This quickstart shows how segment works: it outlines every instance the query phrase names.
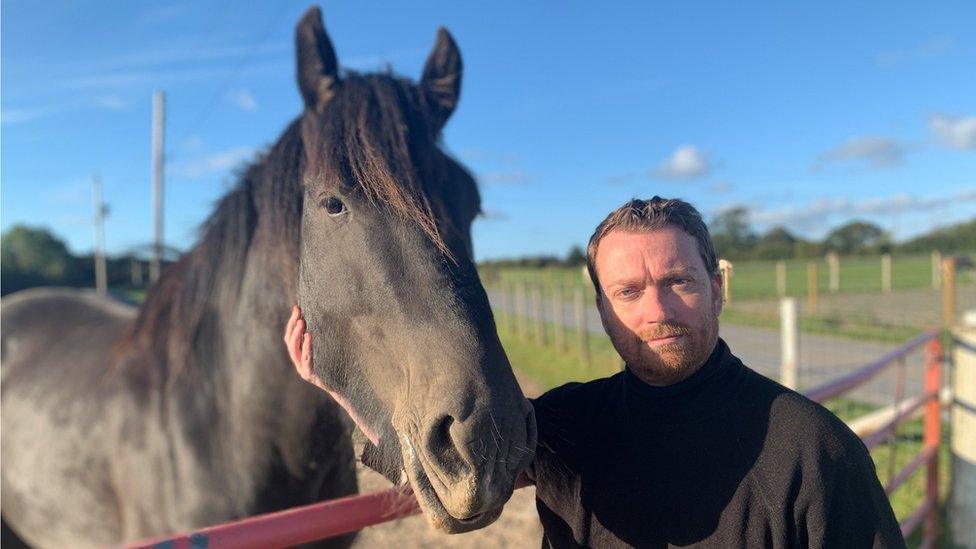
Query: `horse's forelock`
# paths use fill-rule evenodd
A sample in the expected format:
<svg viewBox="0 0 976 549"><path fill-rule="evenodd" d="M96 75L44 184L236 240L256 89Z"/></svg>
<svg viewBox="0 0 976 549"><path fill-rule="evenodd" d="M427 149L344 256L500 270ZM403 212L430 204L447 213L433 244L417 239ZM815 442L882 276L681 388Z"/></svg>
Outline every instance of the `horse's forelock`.
<svg viewBox="0 0 976 549"><path fill-rule="evenodd" d="M322 134L307 138L313 145L309 168L312 172L341 180L353 186L375 205L387 208L402 219L416 224L441 252L451 256L438 221L450 224L450 217L443 215L444 205L440 196L443 190L435 187L445 179L443 160L438 154L435 134L418 92L409 81L382 74L362 76L350 72L343 80L339 91L327 107L320 124L310 124Z"/></svg>

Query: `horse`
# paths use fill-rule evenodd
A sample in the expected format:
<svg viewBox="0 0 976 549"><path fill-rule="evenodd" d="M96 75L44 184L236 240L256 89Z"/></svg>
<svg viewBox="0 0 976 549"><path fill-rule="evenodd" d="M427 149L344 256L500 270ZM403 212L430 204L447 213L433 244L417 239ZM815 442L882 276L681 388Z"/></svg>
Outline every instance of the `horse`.
<svg viewBox="0 0 976 549"><path fill-rule="evenodd" d="M474 178L442 149L440 135L459 98L463 62L452 36L441 27L419 82L387 73L342 72L316 6L301 17L296 30L297 81L305 107L274 144L245 169L202 226L198 242L155 283L139 309L74 289L33 289L9 296L2 301L2 510L4 526L35 546L101 546L148 538L357 492L352 423L369 437L362 458L415 494L431 526L450 533L480 528L496 520L536 447L535 420L498 338L488 300L473 263L470 228L481 206ZM334 398L298 378L280 337L290 307L297 302L315 339L315 369ZM332 546L349 546L348 537L332 541Z"/></svg>

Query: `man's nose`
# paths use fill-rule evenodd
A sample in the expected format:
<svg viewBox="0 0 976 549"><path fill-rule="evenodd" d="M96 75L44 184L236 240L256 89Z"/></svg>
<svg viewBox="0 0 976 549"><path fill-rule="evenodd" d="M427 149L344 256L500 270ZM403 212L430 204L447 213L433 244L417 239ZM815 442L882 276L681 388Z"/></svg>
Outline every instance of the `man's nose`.
<svg viewBox="0 0 976 549"><path fill-rule="evenodd" d="M641 302L644 323L655 323L670 320L671 316L670 308L667 302L667 297L664 291L654 287L646 288Z"/></svg>

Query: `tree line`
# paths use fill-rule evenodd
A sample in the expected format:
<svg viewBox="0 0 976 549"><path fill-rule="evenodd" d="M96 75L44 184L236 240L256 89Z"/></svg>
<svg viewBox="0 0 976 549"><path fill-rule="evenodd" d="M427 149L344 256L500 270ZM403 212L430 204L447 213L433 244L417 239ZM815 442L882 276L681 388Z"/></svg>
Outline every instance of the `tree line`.
<svg viewBox="0 0 976 549"><path fill-rule="evenodd" d="M93 254L73 255L62 240L46 229L15 224L0 236L0 296L25 288L43 286L93 287L96 278ZM107 280L109 287L132 287L132 258L128 256L106 257ZM148 275L148 268L145 261L140 261L143 276Z"/></svg>
<svg viewBox="0 0 976 549"><path fill-rule="evenodd" d="M720 257L732 260L769 260L815 258L833 252L843 256L858 255L876 255L884 253L899 253L910 254L937 251L944 253L976 252L976 219L937 229L903 242L894 243L889 233L876 224L862 220L853 220L833 229L821 240L806 239L781 226L774 227L760 234L750 225L748 210L740 207L730 209L716 216L709 225L710 234L717 253ZM582 246L574 245L565 256L539 255L481 261L481 266L535 268L565 266L582 266L587 260Z"/></svg>

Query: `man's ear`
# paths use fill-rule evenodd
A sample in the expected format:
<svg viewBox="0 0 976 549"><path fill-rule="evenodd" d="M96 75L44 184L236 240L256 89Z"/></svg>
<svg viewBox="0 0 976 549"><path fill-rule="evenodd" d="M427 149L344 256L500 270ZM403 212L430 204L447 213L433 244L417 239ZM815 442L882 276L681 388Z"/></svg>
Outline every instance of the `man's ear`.
<svg viewBox="0 0 976 549"><path fill-rule="evenodd" d="M723 280L721 273L719 273L712 276L710 281L711 283L713 310L716 317L719 316L723 309L724 303Z"/></svg>

